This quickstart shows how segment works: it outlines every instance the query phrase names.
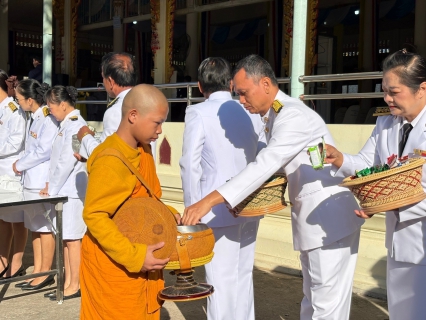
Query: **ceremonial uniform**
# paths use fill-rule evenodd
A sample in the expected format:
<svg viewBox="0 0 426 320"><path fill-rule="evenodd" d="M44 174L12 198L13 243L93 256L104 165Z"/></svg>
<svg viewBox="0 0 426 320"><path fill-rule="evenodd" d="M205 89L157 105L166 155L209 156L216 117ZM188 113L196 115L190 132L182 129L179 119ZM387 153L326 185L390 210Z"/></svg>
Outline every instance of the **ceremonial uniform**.
<svg viewBox="0 0 426 320"><path fill-rule="evenodd" d="M89 134L83 137L81 144L80 153L83 157L87 159L91 154L95 148L109 136L115 132L116 132L118 128L121 121L122 115L122 105L124 98L131 89L127 89L118 94L116 98L110 102L104 115L103 122L103 131L100 138L100 141L96 140L93 136Z"/></svg>
<svg viewBox="0 0 426 320"><path fill-rule="evenodd" d="M13 170L13 163L18 160L24 146L26 119L24 111L14 102L12 97L8 97L0 102L0 176L6 175L10 178L20 183L21 177L20 175L16 175ZM0 209L0 219L9 222L24 222L23 210L18 210L14 213L1 214L2 209Z"/></svg>
<svg viewBox="0 0 426 320"><path fill-rule="evenodd" d="M386 246L388 250L387 269L387 288L388 308L391 320L409 319L414 320L421 320L425 318L426 312L426 306L425 302L426 290L426 199L418 203L402 207L396 210L386 212ZM402 117L392 116L382 116L377 118L377 123L368 141L357 155L344 154L344 162L340 169L332 172L337 176L342 177L353 175L355 171L376 165L386 163L389 156L393 154L398 154L398 147L401 135L401 129L404 122ZM405 146L402 155L412 153L414 149L426 150L426 106L421 112L411 123L413 127ZM423 165L422 186L426 192L426 167Z"/></svg>
<svg viewBox="0 0 426 320"><path fill-rule="evenodd" d="M324 122L320 116L297 99L289 97L280 90L276 96L277 103L262 118L265 123L267 147L261 150L254 161L247 166L243 171L217 190L233 208L282 167L287 175L289 197L292 204L291 208L294 249L301 252L304 297L302 301L300 319L330 319L341 320L349 318L352 284L358 249L360 227L363 221L354 214L354 210L360 208L349 190L338 186L342 179L330 176L330 165L321 170L314 170L307 153L308 147L317 146L324 139L327 144L335 144Z"/></svg>
<svg viewBox="0 0 426 320"><path fill-rule="evenodd" d="M183 151L180 163L185 206L187 207L197 202L235 176L251 162L256 158L259 142L259 135L263 137L263 125L258 115L250 115L238 102L233 100L231 94L225 91L219 91L211 94L206 101L187 108L185 119L185 129L183 139ZM243 218L245 217L233 218L225 204L219 204L200 220L213 229L216 242L213 250L215 254L212 261L206 265L206 282L214 286L216 292L208 298L208 304L207 313L208 319L236 319L247 320L254 319L253 287L252 276L256 238L260 217Z"/></svg>
<svg viewBox="0 0 426 320"><path fill-rule="evenodd" d="M48 192L49 195L63 195L68 196L68 201L64 203L63 210L63 240L70 240L81 239L86 231L86 227L82 218L83 202L85 197L87 182L87 171L84 163L77 161L73 155L72 144L72 135L76 134L82 126L87 125L85 121L80 115L79 110L74 110L68 114L60 124L59 129L54 139L50 161Z"/></svg>
<svg viewBox="0 0 426 320"><path fill-rule="evenodd" d="M58 130L58 123L50 113L48 107L44 106L37 109L31 116L32 121L28 121L27 126L27 136L25 142L25 150L22 156L16 163L16 169L22 173L23 184L25 191L37 194L45 187L48 180L50 158L53 140ZM43 215L47 212L45 204L31 204L23 207L25 213L24 218L26 227L34 232L48 232L52 231L50 224ZM50 219L54 219L54 212L50 211Z"/></svg>

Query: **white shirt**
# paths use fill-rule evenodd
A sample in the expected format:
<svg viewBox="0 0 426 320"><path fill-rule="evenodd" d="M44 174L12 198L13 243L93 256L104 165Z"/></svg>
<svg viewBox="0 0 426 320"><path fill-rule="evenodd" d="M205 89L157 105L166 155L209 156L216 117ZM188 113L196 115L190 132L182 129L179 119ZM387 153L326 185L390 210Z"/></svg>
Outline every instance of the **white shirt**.
<svg viewBox="0 0 426 320"><path fill-rule="evenodd" d="M25 112L14 102L12 97L9 97L0 102L0 175L7 175L15 178L20 181L21 177L17 175L13 172L12 166L19 158L21 152L23 151L24 145L26 122Z"/></svg>
<svg viewBox="0 0 426 320"><path fill-rule="evenodd" d="M23 183L25 188L30 189L42 189L45 187L45 183L48 179L50 159L53 141L58 131L58 123L54 117L47 113L48 108L45 106L37 109L31 116L33 120L32 125L28 120L28 125L27 136L25 142L25 150L23 154L16 164L16 169L21 172L23 172Z"/></svg>
<svg viewBox="0 0 426 320"><path fill-rule="evenodd" d="M59 129L55 137L52 148L52 152L50 160L49 181L48 191L49 195L63 195L72 198L77 198L84 199L87 185L87 173L85 164L79 161L73 156L74 152L72 148L72 135L77 134L80 128L87 125L85 121L80 115L80 110L71 111L60 124Z"/></svg>

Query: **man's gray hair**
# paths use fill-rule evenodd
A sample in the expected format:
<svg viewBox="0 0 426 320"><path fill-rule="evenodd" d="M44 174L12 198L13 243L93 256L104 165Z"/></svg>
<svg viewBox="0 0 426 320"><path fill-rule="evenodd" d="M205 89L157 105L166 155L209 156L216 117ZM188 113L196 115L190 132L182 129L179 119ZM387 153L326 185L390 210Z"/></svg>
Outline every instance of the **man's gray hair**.
<svg viewBox="0 0 426 320"><path fill-rule="evenodd" d="M278 86L278 83L274 72L270 64L264 59L258 55L252 54L240 60L237 64L233 72L233 76L242 69L244 69L248 78L252 78L257 84L261 78L266 77L270 78L273 85Z"/></svg>

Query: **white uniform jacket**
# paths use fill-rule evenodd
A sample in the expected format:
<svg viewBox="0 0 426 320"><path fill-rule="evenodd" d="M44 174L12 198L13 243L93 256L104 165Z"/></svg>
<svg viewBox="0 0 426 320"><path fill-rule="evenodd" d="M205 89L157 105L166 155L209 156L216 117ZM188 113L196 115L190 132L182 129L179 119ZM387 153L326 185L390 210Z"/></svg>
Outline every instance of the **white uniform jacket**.
<svg viewBox="0 0 426 320"><path fill-rule="evenodd" d="M82 140L81 146L80 153L84 158L88 158L95 148L101 143L109 136L116 132L118 128L121 121L122 115L122 105L125 95L132 89L127 89L118 94L116 98L109 104L103 118L103 131L100 137L100 141L96 140L92 135L86 135Z"/></svg>
<svg viewBox="0 0 426 320"><path fill-rule="evenodd" d="M59 130L55 137L52 148L52 152L50 160L48 195L64 195L70 198L77 198L84 199L87 185L87 173L85 163L79 162L73 155L74 153L72 149L72 135L77 134L80 128L87 125L85 121L80 115L80 110L74 110L67 115L64 120L60 123Z"/></svg>
<svg viewBox="0 0 426 320"><path fill-rule="evenodd" d="M394 211L390 211L386 213L386 246L390 253L396 261L405 262L416 264L426 265L426 199L416 204L402 207ZM344 154L344 161L342 167L334 173L340 177L346 177L354 174L355 170L363 169L373 165L386 163L389 156L393 154L398 154L399 136L403 118L394 116L382 116L377 119L376 125L369 139L358 155L350 155ZM410 133L402 155L412 153L414 149L426 150L426 112L423 112ZM422 185L426 192L426 166L423 166Z"/></svg>
<svg viewBox="0 0 426 320"><path fill-rule="evenodd" d="M239 174L230 181L217 189L233 208L282 167L287 175L290 201L294 204L291 208L294 249L304 251L328 245L349 235L358 230L363 222L354 213L354 209L360 208L349 190L338 186L342 179L331 177L329 164L322 170L313 170L307 151L308 147L318 145L324 137L326 143L333 145L333 140L324 122L320 116L297 99L289 97L280 90L275 99L280 101L284 106L278 114L271 108L265 116L267 147L260 151L255 161L251 163Z"/></svg>
<svg viewBox="0 0 426 320"><path fill-rule="evenodd" d="M16 175L13 171L12 167L13 163L17 161L24 147L24 143L26 126L26 119L25 112L14 102L12 97L9 97L0 102L0 175L9 175L10 177L14 177L20 180L20 176Z"/></svg>
<svg viewBox="0 0 426 320"><path fill-rule="evenodd" d="M182 184L184 195L184 205L188 206L195 203L236 175L255 159L257 153L260 133L263 138L263 125L259 116L249 114L237 101L233 100L231 94L225 91L220 91L211 94L205 102L190 106L186 109L185 126L183 141L183 153L180 161ZM234 218L223 203L214 207L201 221L212 227L220 227L238 224L259 219L258 217L250 218Z"/></svg>
<svg viewBox="0 0 426 320"><path fill-rule="evenodd" d="M53 141L58 131L58 123L54 117L48 113L48 108L46 106L38 108L32 115L33 122L28 121L27 136L25 142L25 150L23 154L16 164L16 169L22 173L24 187L28 189L42 189L45 187L45 183L48 179L50 159Z"/></svg>

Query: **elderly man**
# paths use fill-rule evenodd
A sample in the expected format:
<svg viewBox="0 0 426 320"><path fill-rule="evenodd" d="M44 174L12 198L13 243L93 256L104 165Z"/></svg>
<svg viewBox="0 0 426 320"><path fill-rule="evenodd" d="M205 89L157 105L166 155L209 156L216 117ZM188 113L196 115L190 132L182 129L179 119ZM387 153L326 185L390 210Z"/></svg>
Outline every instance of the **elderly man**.
<svg viewBox="0 0 426 320"><path fill-rule="evenodd" d="M134 66L134 59L129 53L121 53L111 52L102 57L101 69L104 87L109 97L113 99L108 105L103 120L103 131L99 142L94 137L94 133L86 126L82 127L76 135L81 143L80 153L81 157L77 155L77 159L88 158L95 148L109 136L117 130L121 120L121 114L122 104L125 96L136 83L137 78Z"/></svg>
<svg viewBox="0 0 426 320"><path fill-rule="evenodd" d="M363 222L353 214L353 210L358 208L356 201L348 190L337 185L341 180L330 176L330 166L326 166L323 170L314 170L307 152L309 147L317 146L325 140L329 144L335 144L324 122L320 116L301 102L284 94L278 87L277 81L270 65L263 59L255 55L251 55L239 61L234 72L234 89L240 96L240 101L249 112L260 114L265 125L267 147L260 151L254 162L250 163L242 172L195 204L185 209L184 215L182 220L184 224L195 224L215 205L226 202L233 208L275 173L283 167L288 179L292 219L294 250L299 250L302 265L304 298L301 303L300 319L330 319L341 320L349 318L353 276L357 257L360 228Z"/></svg>
<svg viewBox="0 0 426 320"><path fill-rule="evenodd" d="M263 132L263 126L259 116L249 114L238 102L233 100L231 94L231 67L224 58L206 58L198 67L198 86L207 101L186 108L183 154L180 163L185 207L195 203L236 175L256 158L259 134ZM213 229L216 241L213 260L205 266L206 272L206 281L214 286L216 292L208 298L207 317L212 320L221 319L247 320L254 319L253 285L252 276L256 238L260 217L242 218L233 218L223 203L214 207L201 221Z"/></svg>

